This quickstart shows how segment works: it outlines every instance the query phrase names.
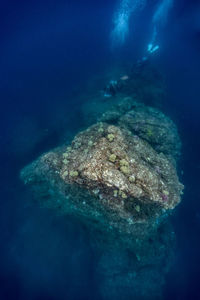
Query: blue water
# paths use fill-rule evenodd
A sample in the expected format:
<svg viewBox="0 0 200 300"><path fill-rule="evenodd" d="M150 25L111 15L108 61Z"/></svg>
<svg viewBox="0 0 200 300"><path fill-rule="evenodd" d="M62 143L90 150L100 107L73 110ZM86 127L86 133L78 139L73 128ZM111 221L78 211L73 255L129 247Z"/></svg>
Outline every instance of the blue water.
<svg viewBox="0 0 200 300"><path fill-rule="evenodd" d="M129 32L124 45L116 45L112 48L111 37L113 14L118 5L118 1L78 1L44 0L42 1L9 1L1 3L0 16L0 88L1 110L0 126L1 130L0 141L1 181L0 214L0 300L11 300L99 299L98 280L95 276L94 267L95 261L93 252L90 248L87 233L73 219L55 216L53 212L42 209L33 201L31 193L25 189L19 178L20 169L44 152L71 138L84 125L80 109L83 99L79 95L86 93L88 84L94 77L103 74L105 70L123 64L129 67L144 55L147 44L151 41L153 26L151 22L158 0L147 1L145 8L129 17ZM199 191L200 167L200 116L200 1L175 0L165 25L159 30L157 38L160 48L158 53L153 58L154 63L163 73L166 79L168 96L163 105L163 109L177 124L182 141L182 156L179 166L182 181L185 186L184 196L172 219L177 237L177 251L174 263L166 279L164 299L200 299L199 289L200 267L200 195Z"/></svg>

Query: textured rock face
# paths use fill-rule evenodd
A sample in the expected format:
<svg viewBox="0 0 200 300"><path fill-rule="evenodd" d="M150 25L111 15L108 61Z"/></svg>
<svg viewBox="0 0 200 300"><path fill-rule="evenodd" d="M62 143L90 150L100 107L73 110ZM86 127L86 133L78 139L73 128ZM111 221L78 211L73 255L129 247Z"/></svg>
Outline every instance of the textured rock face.
<svg viewBox="0 0 200 300"><path fill-rule="evenodd" d="M133 136L128 130L114 126L101 123L91 127L86 131L78 135L72 143L72 148L62 155L67 156L67 161L60 170L61 176L66 182L75 183L89 190L100 198L104 199L103 205L109 206L112 209L118 211L119 215L126 216L134 215L137 219L144 219L149 215L145 208L147 206L158 212L162 209L172 209L180 202L180 194L182 187L177 178L176 171L163 154L159 154L153 150L151 146L137 136ZM128 198L132 198L132 207L133 211L124 204ZM137 205L141 205L141 211Z"/></svg>
<svg viewBox="0 0 200 300"><path fill-rule="evenodd" d="M162 289L164 282L164 275L169 268L172 259L175 240L174 232L167 220L166 216L180 201L180 194L183 187L179 182L174 165L161 153L156 152L148 143L126 129L104 123L97 123L76 136L69 147L63 146L45 154L22 170L21 176L25 183L32 185L41 204L47 207L54 208L58 213L73 215L85 224L91 237L91 244L98 257L96 270L101 279L99 284L102 299L161 299Z"/></svg>
<svg viewBox="0 0 200 300"><path fill-rule="evenodd" d="M58 214L71 215L83 223L91 237L91 245L95 250L97 257L97 272L102 279L100 283L101 299L160 299L165 275L171 263L175 241L175 235L168 219L170 213L180 201L183 186L179 181L176 171L176 162L180 154L180 141L176 127L172 121L157 109L146 106L130 97L123 97L107 110L94 116L99 122L76 135L70 145L64 145L44 154L21 171L21 177L25 184L30 185L41 205L55 209Z"/></svg>
<svg viewBox="0 0 200 300"><path fill-rule="evenodd" d="M177 129L175 125L171 119L165 115L159 110L152 107L146 106L136 101L130 97L126 97L114 107L103 114L99 119L101 121L107 122L112 124L113 123L121 127L126 128L134 134L138 136L142 139L148 142L152 147L155 150L159 153L163 152L174 164L179 159L180 155L181 144Z"/></svg>
<svg viewBox="0 0 200 300"><path fill-rule="evenodd" d="M91 196L85 197L84 201L76 199L74 204L79 212L90 217L99 219L103 222L120 229L120 231L131 231L133 223L149 221L161 215L172 209L179 203L182 186L179 182L177 177L175 168L162 153L158 153L146 142L126 129L103 123L99 123L89 128L85 131L78 134L73 141L70 147L62 147L41 157L37 163L37 167L31 165L31 175L26 170L22 171L22 176L26 182L30 183L35 174L39 177L47 178L51 174L55 178L54 187L65 197L71 196L73 204L74 193L85 193ZM64 204L63 208L67 214L67 208ZM88 214L92 211L91 216Z"/></svg>
<svg viewBox="0 0 200 300"><path fill-rule="evenodd" d="M145 107L139 106L136 108L128 112L120 118L119 122L122 126L126 126L133 133L137 135L148 142L157 152L162 152L171 159L176 160L179 158L181 145L180 139L178 135L176 127L172 121L172 120L165 116L163 113L156 109L151 107Z"/></svg>

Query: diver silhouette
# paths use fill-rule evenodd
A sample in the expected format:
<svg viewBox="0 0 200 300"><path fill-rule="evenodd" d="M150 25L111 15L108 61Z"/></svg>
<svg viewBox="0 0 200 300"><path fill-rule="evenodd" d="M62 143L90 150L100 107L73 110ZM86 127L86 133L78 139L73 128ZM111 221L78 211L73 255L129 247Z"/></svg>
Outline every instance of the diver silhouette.
<svg viewBox="0 0 200 300"><path fill-rule="evenodd" d="M111 40L112 48L114 49L118 47L123 45L129 33L129 25L130 17L137 14L137 13L145 8L146 4L146 0L121 0L119 3L117 8L113 16L113 29L111 33ZM154 13L152 17L153 32L149 42L146 48L147 54L151 54L157 51L159 47L157 40L157 36L161 28L166 24L169 12L173 5L173 0L160 0L157 4Z"/></svg>

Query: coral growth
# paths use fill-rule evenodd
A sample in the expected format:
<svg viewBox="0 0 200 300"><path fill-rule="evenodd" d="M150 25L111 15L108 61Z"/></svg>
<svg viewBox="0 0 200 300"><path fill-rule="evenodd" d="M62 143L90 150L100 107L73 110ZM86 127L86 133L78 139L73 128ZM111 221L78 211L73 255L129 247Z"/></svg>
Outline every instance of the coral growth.
<svg viewBox="0 0 200 300"><path fill-rule="evenodd" d="M175 240L173 230L168 219L169 214L173 211L180 201L183 186L179 181L176 170L176 162L180 154L180 142L176 127L173 122L160 111L156 109L145 105L133 98L122 96L115 105L98 115L99 122L78 133L69 146L64 145L44 154L21 171L21 177L25 184L31 185L41 205L55 209L60 214L72 215L85 225L91 237L91 243L99 255L97 271L107 277L101 284L101 292L104 299L128 299L132 297L139 299L148 299L149 292L155 300L160 297L164 276L170 265Z"/></svg>

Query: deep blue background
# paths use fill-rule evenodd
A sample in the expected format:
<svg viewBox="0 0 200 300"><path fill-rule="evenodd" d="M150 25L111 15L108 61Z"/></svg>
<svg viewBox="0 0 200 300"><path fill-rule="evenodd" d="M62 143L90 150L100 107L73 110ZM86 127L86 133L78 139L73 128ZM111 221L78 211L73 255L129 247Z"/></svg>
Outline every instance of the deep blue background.
<svg viewBox="0 0 200 300"><path fill-rule="evenodd" d="M8 1L0 6L0 88L1 110L0 126L1 130L0 141L1 183L0 213L0 299L53 299L98 299L97 281L93 275L93 255L88 243L87 236L81 227L70 220L55 217L53 213L40 209L30 201L31 196L24 188L19 179L19 169L43 152L59 143L67 125L74 133L81 123L81 118L72 119L74 111L78 115L80 100L77 96L83 90L88 79L121 60L131 64L140 56L149 37L149 23L156 1L149 1L145 10L135 19L131 19L131 34L124 48L113 53L110 49L110 33L113 14L117 1L50 1ZM161 50L155 62L165 75L168 87L168 98L164 108L177 124L183 144L183 154L179 169L184 171L181 179L185 186L185 192L182 203L178 208L173 219L177 236L177 257L173 267L168 276L165 292L166 299L199 299L200 257L200 199L199 184L200 176L199 141L200 123L199 119L200 107L200 6L197 1L186 1L176 0L167 25L160 33Z"/></svg>

